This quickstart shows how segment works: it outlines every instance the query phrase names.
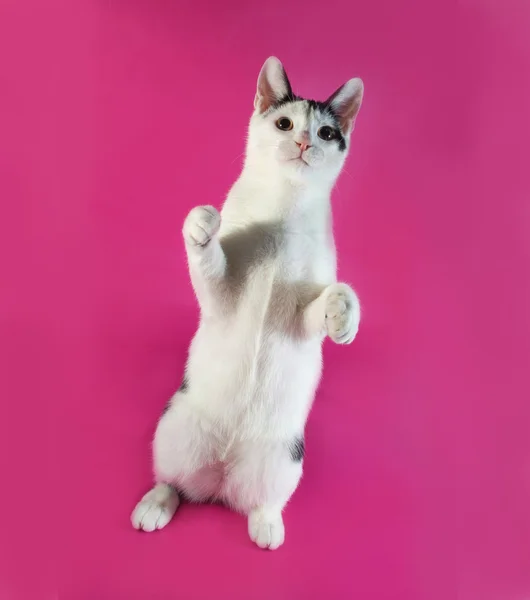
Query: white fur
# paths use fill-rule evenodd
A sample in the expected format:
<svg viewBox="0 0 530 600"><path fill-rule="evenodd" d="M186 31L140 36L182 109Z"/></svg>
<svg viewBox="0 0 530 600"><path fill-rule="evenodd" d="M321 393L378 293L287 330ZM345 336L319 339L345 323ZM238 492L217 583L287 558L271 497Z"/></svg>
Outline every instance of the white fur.
<svg viewBox="0 0 530 600"><path fill-rule="evenodd" d="M336 282L336 259L332 231L330 193L347 155L333 142L325 142L316 135L320 126L333 124L324 114L310 109L305 101L292 102L276 110L270 106L284 95L288 84L281 62L269 58L260 75L254 113L250 122L245 164L220 213L210 206L196 207L189 213L183 228L191 279L201 310L200 323L189 352L186 389L176 393L158 425L153 444L154 469L157 486L143 497L131 516L135 528L151 531L167 524L178 506L178 497L171 484L192 501L219 500L248 516L249 537L260 547L274 549L284 542L282 511L297 486L302 474L302 461L293 460L290 449L303 432L321 374L321 343L326 334L336 343L347 344L354 340L360 322L360 305L350 286ZM358 85L346 84L338 103L360 102ZM291 131L281 131L274 125L279 117L290 117L295 125ZM311 146L300 155L299 139L305 139Z"/></svg>

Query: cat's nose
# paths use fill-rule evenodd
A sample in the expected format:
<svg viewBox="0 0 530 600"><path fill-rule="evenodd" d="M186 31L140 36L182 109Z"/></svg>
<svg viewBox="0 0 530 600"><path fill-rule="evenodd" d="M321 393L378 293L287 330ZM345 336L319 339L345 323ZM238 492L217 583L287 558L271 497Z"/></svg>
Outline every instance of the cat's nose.
<svg viewBox="0 0 530 600"><path fill-rule="evenodd" d="M310 141L309 132L304 130L305 131L302 131L299 137L299 141L294 140L296 141L295 142L299 147L302 153L306 150L311 147Z"/></svg>
<svg viewBox="0 0 530 600"><path fill-rule="evenodd" d="M306 150L312 146L306 141L303 142L296 142L296 143L299 147L302 153Z"/></svg>

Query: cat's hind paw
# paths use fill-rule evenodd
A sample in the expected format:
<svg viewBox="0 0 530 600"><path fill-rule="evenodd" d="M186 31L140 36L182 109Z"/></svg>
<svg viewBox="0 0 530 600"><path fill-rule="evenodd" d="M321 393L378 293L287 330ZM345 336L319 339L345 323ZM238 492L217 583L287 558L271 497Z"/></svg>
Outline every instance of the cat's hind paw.
<svg viewBox="0 0 530 600"><path fill-rule="evenodd" d="M131 521L134 528L140 530L151 532L164 527L168 524L179 506L179 498L177 493L172 487L165 484L158 484L154 488L147 492L136 506L131 516Z"/></svg>
<svg viewBox="0 0 530 600"><path fill-rule="evenodd" d="M283 544L285 539L285 530L281 514L275 515L270 515L260 510L253 510L248 517L248 529L251 540L255 542L257 546L263 549L275 550Z"/></svg>

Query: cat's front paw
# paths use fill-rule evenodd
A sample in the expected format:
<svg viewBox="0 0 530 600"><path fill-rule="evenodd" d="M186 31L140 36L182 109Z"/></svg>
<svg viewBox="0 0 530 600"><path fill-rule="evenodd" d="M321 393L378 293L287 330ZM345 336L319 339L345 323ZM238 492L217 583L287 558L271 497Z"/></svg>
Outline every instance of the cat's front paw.
<svg viewBox="0 0 530 600"><path fill-rule="evenodd" d="M192 209L185 220L183 228L183 235L186 243L190 246L206 246L219 230L221 223L221 217L218 211L212 206L200 206Z"/></svg>
<svg viewBox="0 0 530 600"><path fill-rule="evenodd" d="M341 283L331 285L327 295L326 302L325 321L327 334L335 343L344 344L349 344L354 340L358 331L360 320L360 304L358 298L355 293L348 285Z"/></svg>

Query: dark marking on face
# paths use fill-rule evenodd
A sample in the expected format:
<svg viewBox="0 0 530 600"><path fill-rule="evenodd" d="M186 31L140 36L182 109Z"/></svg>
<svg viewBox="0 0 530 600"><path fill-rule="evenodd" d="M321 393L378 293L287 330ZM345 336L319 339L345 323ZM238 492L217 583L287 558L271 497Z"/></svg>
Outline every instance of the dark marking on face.
<svg viewBox="0 0 530 600"><path fill-rule="evenodd" d="M305 443L303 437L296 437L289 445L290 455L292 460L295 462L300 462L303 460L305 453Z"/></svg>
<svg viewBox="0 0 530 600"><path fill-rule="evenodd" d="M269 111L275 110L287 104L302 100L303 99L295 95L291 92L287 94L280 99L276 101L270 106Z"/></svg>
<svg viewBox="0 0 530 600"><path fill-rule="evenodd" d="M329 103L310 100L307 101L313 110L318 111L329 118L332 122L334 127L338 134L335 140L338 144L340 152L346 150L346 141L344 137L340 126L340 122L338 116Z"/></svg>
<svg viewBox="0 0 530 600"><path fill-rule="evenodd" d="M341 129L338 116L330 104L327 102L316 101L311 99L306 99L295 95L291 92L279 100L272 104L267 112L275 110L290 103L302 101L307 102L308 108L308 118L310 115L311 111L319 112L324 115L332 121L334 127L337 131L338 135L334 141L338 144L339 151L344 151L346 148L346 140Z"/></svg>

